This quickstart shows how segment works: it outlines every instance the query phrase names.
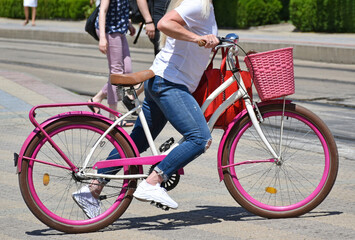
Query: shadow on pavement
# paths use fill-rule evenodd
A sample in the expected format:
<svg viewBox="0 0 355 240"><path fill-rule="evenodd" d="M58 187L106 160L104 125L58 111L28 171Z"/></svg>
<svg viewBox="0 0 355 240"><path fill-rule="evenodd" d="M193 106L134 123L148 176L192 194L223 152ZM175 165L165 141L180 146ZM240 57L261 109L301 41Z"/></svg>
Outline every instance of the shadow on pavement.
<svg viewBox="0 0 355 240"><path fill-rule="evenodd" d="M225 221L249 221L262 220L267 221L270 219L263 218L250 213L241 207L228 207L206 206L197 206L196 210L175 213L171 210L166 213L154 216L143 217L123 218L117 220L113 224L102 230L102 232L134 229L143 231L162 230L173 230L180 229L191 226L219 223ZM46 229L37 230L30 232L26 232L27 235L37 236L68 235L49 228L48 228ZM343 213L338 211L313 211L298 218L306 218L321 217L333 215L339 215Z"/></svg>

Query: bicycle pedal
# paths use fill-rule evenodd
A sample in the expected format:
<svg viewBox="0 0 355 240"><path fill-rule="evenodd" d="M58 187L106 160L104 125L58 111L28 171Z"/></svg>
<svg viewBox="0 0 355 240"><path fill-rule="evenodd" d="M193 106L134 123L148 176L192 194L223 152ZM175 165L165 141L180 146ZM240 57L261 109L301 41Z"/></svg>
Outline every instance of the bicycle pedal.
<svg viewBox="0 0 355 240"><path fill-rule="evenodd" d="M167 211L170 209L169 207L157 202L153 201L151 201L150 205L151 203L151 205L161 209Z"/></svg>
<svg viewBox="0 0 355 240"><path fill-rule="evenodd" d="M169 148L170 150L170 148L174 142L175 142L173 137L172 137L166 141L159 147L159 151L162 152L164 152L168 150Z"/></svg>
<svg viewBox="0 0 355 240"><path fill-rule="evenodd" d="M163 205L162 210L167 211L170 209L168 206L164 206Z"/></svg>
<svg viewBox="0 0 355 240"><path fill-rule="evenodd" d="M101 195L99 196L99 200L103 201L101 200L106 200L107 199L107 195Z"/></svg>
<svg viewBox="0 0 355 240"><path fill-rule="evenodd" d="M156 203L156 207L159 208L163 208L165 206L160 203Z"/></svg>
<svg viewBox="0 0 355 240"><path fill-rule="evenodd" d="M159 208L160 208L160 204L162 206L164 206L159 203L154 201L151 201L150 205L151 203L151 205L156 207Z"/></svg>
<svg viewBox="0 0 355 240"><path fill-rule="evenodd" d="M163 205L157 202L153 201L151 201L150 205L151 203L151 205L156 207L159 208L160 208L160 205L164 206Z"/></svg>

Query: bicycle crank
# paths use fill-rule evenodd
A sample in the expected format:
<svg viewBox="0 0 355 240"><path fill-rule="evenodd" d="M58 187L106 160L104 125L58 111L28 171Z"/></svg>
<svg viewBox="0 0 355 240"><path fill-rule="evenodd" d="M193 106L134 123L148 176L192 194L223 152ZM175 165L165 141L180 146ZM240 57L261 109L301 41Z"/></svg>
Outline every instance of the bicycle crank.
<svg viewBox="0 0 355 240"><path fill-rule="evenodd" d="M167 182L163 182L161 183L161 187L165 188L168 192L169 191L175 188L179 182L180 178L180 174L177 173L179 172L175 172L168 180ZM157 167L158 163L154 165L153 165L150 167L148 175L150 175L153 171L156 165Z"/></svg>

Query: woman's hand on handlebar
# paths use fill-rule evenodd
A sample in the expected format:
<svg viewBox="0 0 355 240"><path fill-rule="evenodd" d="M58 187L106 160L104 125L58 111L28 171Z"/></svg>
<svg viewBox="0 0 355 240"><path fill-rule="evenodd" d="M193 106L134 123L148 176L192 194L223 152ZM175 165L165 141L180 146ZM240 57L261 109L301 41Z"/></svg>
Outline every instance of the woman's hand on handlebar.
<svg viewBox="0 0 355 240"><path fill-rule="evenodd" d="M219 44L220 42L220 40L215 35L211 34L209 35L199 36L199 39L198 37L197 42L200 47L204 46L206 48L213 48Z"/></svg>

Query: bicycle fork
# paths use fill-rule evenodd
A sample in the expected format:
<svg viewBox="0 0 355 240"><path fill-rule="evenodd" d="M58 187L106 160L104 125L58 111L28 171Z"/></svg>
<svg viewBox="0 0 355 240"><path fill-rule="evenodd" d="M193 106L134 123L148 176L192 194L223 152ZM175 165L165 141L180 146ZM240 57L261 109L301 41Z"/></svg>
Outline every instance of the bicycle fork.
<svg viewBox="0 0 355 240"><path fill-rule="evenodd" d="M262 141L263 142L270 153L276 161L277 162L279 162L281 158L281 146L280 149L280 153L278 156L277 154L265 136L260 126L260 122L259 122L258 118L255 113L254 108L249 98L245 98L247 99L244 99L247 111L253 124L253 126L257 132ZM282 137L283 123L283 119L282 119L280 141L280 145L282 142ZM256 104L255 107L256 108L257 108ZM257 111L259 111L258 108Z"/></svg>
<svg viewBox="0 0 355 240"><path fill-rule="evenodd" d="M214 125L218 118L228 106L229 106L242 97L246 105L246 109L250 117L254 127L261 139L264 144L273 157L275 162L279 162L281 158L281 149L280 151L280 155L277 154L265 136L260 126L259 120L254 111L254 106L251 101L250 98L245 95L245 91L242 89L246 89L244 83L241 79L241 75L237 75L236 80L232 77L227 80L220 86L207 98L205 102L201 108L203 112L206 110L210 103L230 85L235 81L237 81L239 87L238 91L234 93L225 100L215 111L215 112L210 119L208 123L210 130L212 131ZM256 104L255 107L258 111ZM283 123L283 118L281 122ZM283 124L281 125L283 129ZM285 100L284 105L285 107ZM282 128L281 131L282 134ZM281 140L280 143L281 145ZM261 118L261 114L260 115Z"/></svg>

